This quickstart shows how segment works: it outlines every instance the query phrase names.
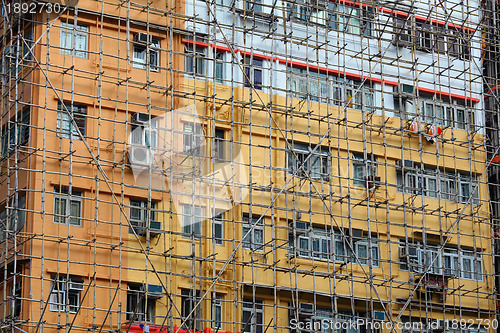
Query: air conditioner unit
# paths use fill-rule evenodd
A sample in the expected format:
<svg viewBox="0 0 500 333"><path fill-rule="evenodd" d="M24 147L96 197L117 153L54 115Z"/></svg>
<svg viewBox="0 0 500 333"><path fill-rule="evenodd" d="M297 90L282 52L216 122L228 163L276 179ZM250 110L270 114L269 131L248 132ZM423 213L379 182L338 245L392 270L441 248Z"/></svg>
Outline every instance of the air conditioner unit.
<svg viewBox="0 0 500 333"><path fill-rule="evenodd" d="M138 33L134 35L133 40L135 42L147 44L151 44L153 40L153 36L145 33Z"/></svg>
<svg viewBox="0 0 500 333"><path fill-rule="evenodd" d="M419 250L417 247L411 246L405 247L407 246L403 246L401 247L400 248L400 258L406 258L408 257L409 259L418 260L418 256Z"/></svg>
<svg viewBox="0 0 500 333"><path fill-rule="evenodd" d="M149 122L150 121L149 114L145 113L133 113L131 117L131 122L135 124L145 124Z"/></svg>
<svg viewBox="0 0 500 333"><path fill-rule="evenodd" d="M146 221L138 220L130 220L130 222L134 229L138 236L146 236L148 230ZM162 230L160 221L150 221L149 226L149 230L151 238L152 237L154 237L160 234Z"/></svg>
<svg viewBox="0 0 500 333"><path fill-rule="evenodd" d="M136 166L145 167L152 167L154 158L154 153L146 146L131 146L128 153L129 161L132 167Z"/></svg>
<svg viewBox="0 0 500 333"><path fill-rule="evenodd" d="M411 40L411 36L403 32L399 33L395 33L393 39L393 44L401 47L404 46L410 46L412 45Z"/></svg>
<svg viewBox="0 0 500 333"><path fill-rule="evenodd" d="M412 169L414 168L414 161L408 159L404 159L402 160L398 160L396 163L399 168Z"/></svg>
<svg viewBox="0 0 500 333"><path fill-rule="evenodd" d="M299 308L300 313L309 314L313 313L314 311L314 305L311 303L300 303Z"/></svg>
<svg viewBox="0 0 500 333"><path fill-rule="evenodd" d="M308 228L308 225L304 222L299 222L297 221L295 225L296 225L296 231L299 232L306 232Z"/></svg>
<svg viewBox="0 0 500 333"><path fill-rule="evenodd" d="M80 281L71 279L70 280L68 284L68 289L73 290L81 291L85 289L84 288L83 280Z"/></svg>
<svg viewBox="0 0 500 333"><path fill-rule="evenodd" d="M401 94L403 98L414 98L414 90L415 90L414 86L406 84L400 84L396 86L394 86L393 90L395 94Z"/></svg>
<svg viewBox="0 0 500 333"><path fill-rule="evenodd" d="M351 236L354 238L359 239L363 238L363 230L359 229L352 228L352 232Z"/></svg>
<svg viewBox="0 0 500 333"><path fill-rule="evenodd" d="M150 236L153 237L158 235L161 234L162 230L162 226L160 221L150 221L149 228Z"/></svg>
<svg viewBox="0 0 500 333"><path fill-rule="evenodd" d="M70 290L76 290L80 291L84 290L84 287L83 283L70 283L68 287L69 287Z"/></svg>

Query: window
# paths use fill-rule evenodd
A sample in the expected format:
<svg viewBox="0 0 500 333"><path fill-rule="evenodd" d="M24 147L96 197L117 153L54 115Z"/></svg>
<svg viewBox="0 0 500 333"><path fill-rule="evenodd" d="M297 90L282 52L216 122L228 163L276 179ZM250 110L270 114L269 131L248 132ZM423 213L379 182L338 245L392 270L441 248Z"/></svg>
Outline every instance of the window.
<svg viewBox="0 0 500 333"><path fill-rule="evenodd" d="M201 303L198 305L198 302L201 300L200 291L196 291L183 289L181 292L181 309L182 321L185 323L183 329L195 331L201 331L202 325L202 314ZM194 309L196 305L198 306Z"/></svg>
<svg viewBox="0 0 500 333"><path fill-rule="evenodd" d="M130 223L138 234L143 234L145 231L149 221L149 226L153 229L157 226L153 223L156 219L156 203L151 201L148 208L148 201L144 200L132 199L131 197L130 201L130 210L129 217ZM129 233L133 233L133 231L129 229ZM149 214L149 220L148 218L148 212Z"/></svg>
<svg viewBox="0 0 500 333"><path fill-rule="evenodd" d="M473 252L463 251L459 251L455 249L444 249L443 260L444 274L448 276L460 277L464 279L482 281L482 260L481 255L476 254L475 256Z"/></svg>
<svg viewBox="0 0 500 333"><path fill-rule="evenodd" d="M361 86L361 82L356 80L338 78L336 83L334 81L334 90L337 89L337 94L334 93L334 101L335 99L335 95L338 95L338 92L342 92L343 99L344 103L343 104L350 108L371 112L374 100L373 91L371 83L367 82Z"/></svg>
<svg viewBox="0 0 500 333"><path fill-rule="evenodd" d="M460 59L468 59L470 55L470 36L467 32L453 28L438 26L432 23L423 21L416 20L410 15L404 18L400 17L393 17L394 44L399 46L414 47L420 51L429 52L435 52L448 55Z"/></svg>
<svg viewBox="0 0 500 333"><path fill-rule="evenodd" d="M474 126L473 121L474 121L473 112L472 110L467 110L463 102L453 101L451 104L449 100L439 101L435 101L432 99L428 99L424 97L420 102L420 114L424 123L435 124L464 130Z"/></svg>
<svg viewBox="0 0 500 333"><path fill-rule="evenodd" d="M128 284L127 299L127 310L126 319L130 321L150 322L153 323L155 316L156 301L156 297L151 297L147 296L144 285L140 284Z"/></svg>
<svg viewBox="0 0 500 333"><path fill-rule="evenodd" d="M78 134L78 129L84 137L85 136L86 122L86 112L87 114L86 106L68 103L64 103L65 108L66 106L67 111L64 109L63 104L59 103L58 105L57 124L57 132L59 137L66 138L70 138L80 140L80 136ZM68 110L71 113L76 124L75 126L67 113Z"/></svg>
<svg viewBox="0 0 500 333"><path fill-rule="evenodd" d="M289 237L293 252L294 245L298 256L306 258L311 258L336 261L343 262L347 262L351 261L356 264L359 262L355 259L343 238L340 231L329 228L314 227L310 227L305 223L300 222L296 224L296 237L293 241L294 234L290 233ZM378 266L379 256L379 248L378 243L374 237L370 240L367 234L359 230L359 236L353 236L353 247L361 265L369 265L371 258L373 266ZM369 252L371 248L371 257L370 259Z"/></svg>
<svg viewBox="0 0 500 333"><path fill-rule="evenodd" d="M359 110L371 111L374 104L374 94L371 82L365 82L362 86L360 81L338 77L315 71L293 67L288 67L288 79L287 83L293 97L304 99L308 99L315 102L328 103L332 105L343 106Z"/></svg>
<svg viewBox="0 0 500 333"><path fill-rule="evenodd" d="M329 19L329 25L331 29L339 31L357 35L361 34L362 30L362 23L361 25L363 11L359 8L341 4L332 3L328 5L332 13Z"/></svg>
<svg viewBox="0 0 500 333"><path fill-rule="evenodd" d="M355 252L360 264L363 265L370 265L370 259L371 261L371 266L379 266L379 250L378 243L372 240L371 242L366 239L355 241L354 246ZM359 262L353 258L354 264ZM369 253L371 248L371 259Z"/></svg>
<svg viewBox="0 0 500 333"><path fill-rule="evenodd" d="M262 12L262 0L244 0L245 2L245 10L247 10L257 12Z"/></svg>
<svg viewBox="0 0 500 333"><path fill-rule="evenodd" d="M28 107L18 114L17 120L13 116L8 123L3 126L2 131L2 156L6 156L9 152L14 150L15 148L25 144L29 141L30 108Z"/></svg>
<svg viewBox="0 0 500 333"><path fill-rule="evenodd" d="M49 307L50 311L64 312L77 313L80 305L80 293L84 288L84 280L78 277L72 276L68 278L65 276L54 276L52 283L52 291L49 300Z"/></svg>
<svg viewBox="0 0 500 333"><path fill-rule="evenodd" d="M212 301L212 328L215 329L221 329L222 327L222 316L223 312L222 301L222 297L220 294L216 294L214 299Z"/></svg>
<svg viewBox="0 0 500 333"><path fill-rule="evenodd" d="M361 186L367 186L367 182L369 182L371 177L374 182L374 178L377 174L376 169L376 160L373 156L369 155L367 160L365 160L363 154L353 154L353 173L354 185Z"/></svg>
<svg viewBox="0 0 500 333"><path fill-rule="evenodd" d="M263 82L262 77L263 70L262 69L263 65L263 61L259 59L252 58L246 55L243 57L243 61L245 77L244 76L245 87L252 87L252 84L255 89L261 90Z"/></svg>
<svg viewBox="0 0 500 333"><path fill-rule="evenodd" d="M241 332L248 333L264 333L264 320L263 301L256 299L244 298L243 300L242 317Z"/></svg>
<svg viewBox="0 0 500 333"><path fill-rule="evenodd" d="M133 53L133 68L146 69L148 68L152 71L158 71L159 61L159 52L160 44L159 40L154 38L150 35L139 33L134 36Z"/></svg>
<svg viewBox="0 0 500 333"><path fill-rule="evenodd" d="M289 16L296 19L311 23L325 26L327 25L333 30L358 35L363 34L366 36L371 36L371 20L373 20L374 12L372 7L360 8L356 6L352 6L320 0L311 2L302 0L294 3L289 2L288 5Z"/></svg>
<svg viewBox="0 0 500 333"><path fill-rule="evenodd" d="M314 153L311 153L315 146L309 146L302 144L294 144L293 149L294 155L292 152L288 153L288 172L296 176L305 178L309 177L313 179L328 179L330 172L330 164L329 149L326 147L318 147Z"/></svg>
<svg viewBox="0 0 500 333"><path fill-rule="evenodd" d="M200 236L202 232L202 221L203 223L202 207L198 206L186 205L182 205L183 215L183 233L198 236Z"/></svg>
<svg viewBox="0 0 500 333"><path fill-rule="evenodd" d="M419 166L414 168L404 169L404 175L402 169L397 170L398 191L417 195L421 195L432 198L439 198L443 200L453 201L462 203L466 203L471 195L472 197L470 203L474 205L478 203L478 197L477 188L474 192L475 184L475 179L468 174L447 172L433 167L425 166L423 171Z"/></svg>
<svg viewBox="0 0 500 333"><path fill-rule="evenodd" d="M411 271L422 273L430 266L427 273L455 277L459 277L463 279L482 281L482 257L480 253L448 247L444 248L441 254L439 251L440 245L429 245L425 246L420 242L416 242L408 245L408 251L406 248L405 242L402 238L400 241L400 261L401 259L400 269L407 270L409 265Z"/></svg>
<svg viewBox="0 0 500 333"><path fill-rule="evenodd" d="M69 55L73 55L73 50L75 56L81 58L87 58L88 44L88 27L80 24L75 25L71 23L61 22L60 49L61 54Z"/></svg>
<svg viewBox="0 0 500 333"><path fill-rule="evenodd" d="M216 128L214 132L214 144L213 151L214 149L213 157L218 161L224 161L225 159L225 130Z"/></svg>
<svg viewBox="0 0 500 333"><path fill-rule="evenodd" d="M291 330L291 333L306 332L328 332L321 328L330 327L330 323L333 323L335 320L335 316L331 309L324 307L316 306L312 303L300 303L297 310L291 312L291 317L298 316L298 321L303 328L304 329L298 330ZM293 313L296 311L298 312L297 314Z"/></svg>
<svg viewBox="0 0 500 333"><path fill-rule="evenodd" d="M213 231L212 239L213 237L213 243L217 245L222 245L223 243L223 213L220 213L213 217L213 228L212 233Z"/></svg>
<svg viewBox="0 0 500 333"><path fill-rule="evenodd" d="M0 59L0 71L5 74L5 78L10 78L15 79L16 71L18 72L22 70L24 66L29 65L32 58L32 53L29 51L33 43L33 30L30 25L29 27L24 29L25 30L18 33L23 35L24 41L16 36L15 35L11 36L12 38L4 48L2 61ZM12 31L17 30L17 22L10 22L13 24ZM1 70L5 64L5 70Z"/></svg>
<svg viewBox="0 0 500 333"><path fill-rule="evenodd" d="M247 215L243 215L243 227L242 231L243 243L243 248L248 249L254 250L258 250L262 251L264 244L264 217L253 217L251 218Z"/></svg>
<svg viewBox="0 0 500 333"><path fill-rule="evenodd" d="M322 25L326 25L327 19L327 3L322 0L311 2L305 1L303 0L296 3L289 2L288 7L291 17L311 23Z"/></svg>
<svg viewBox="0 0 500 333"><path fill-rule="evenodd" d="M157 124L157 119L153 118L150 121L144 124L132 124L131 129L131 144L145 146L154 148L157 147L157 131L158 133Z"/></svg>
<svg viewBox="0 0 500 333"><path fill-rule="evenodd" d="M55 190L56 194L54 196L54 223L67 224L74 226L81 226L82 212L82 193L74 190L70 193L67 188L56 188Z"/></svg>
<svg viewBox="0 0 500 333"><path fill-rule="evenodd" d="M18 276L16 283L11 285L11 313L13 318L17 318L20 316L22 307L22 280Z"/></svg>
<svg viewBox="0 0 500 333"><path fill-rule="evenodd" d="M202 128L201 124L194 122L187 122L183 124L183 151L195 155L199 155L201 152L201 146L204 140L204 136L202 132Z"/></svg>
<svg viewBox="0 0 500 333"><path fill-rule="evenodd" d="M214 67L215 81L218 83L222 83L224 79L224 67L225 63L224 62L225 54L226 53L222 52L215 51L215 69Z"/></svg>
<svg viewBox="0 0 500 333"><path fill-rule="evenodd" d="M329 93L329 80L326 74L317 72L310 70L293 67L289 67L290 74L289 77L289 87L293 93L293 97L304 99L308 98L312 101L325 103L328 101Z"/></svg>
<svg viewBox="0 0 500 333"><path fill-rule="evenodd" d="M313 227L312 229L298 230L297 241L296 239L297 250L297 254L302 257L310 258L334 260L344 261L344 258L346 251L340 235L334 234L324 229Z"/></svg>
<svg viewBox="0 0 500 333"><path fill-rule="evenodd" d="M14 196L9 200L10 204L0 210L0 241L5 240L10 234L14 234L20 231L24 228L25 223L26 193L18 193L17 204Z"/></svg>
<svg viewBox="0 0 500 333"><path fill-rule="evenodd" d="M197 75L205 75L205 48L199 47L198 46L194 47L193 44L185 44L185 71Z"/></svg>

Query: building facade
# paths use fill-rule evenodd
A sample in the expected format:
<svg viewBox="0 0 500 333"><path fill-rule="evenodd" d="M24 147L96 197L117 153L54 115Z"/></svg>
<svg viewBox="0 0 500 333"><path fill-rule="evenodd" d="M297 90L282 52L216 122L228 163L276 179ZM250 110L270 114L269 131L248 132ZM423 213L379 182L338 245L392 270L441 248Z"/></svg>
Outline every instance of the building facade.
<svg viewBox="0 0 500 333"><path fill-rule="evenodd" d="M496 181L486 175L495 149L490 132L497 127L490 122L494 93L486 89L493 74L483 72L486 50L496 59L485 32L492 25L484 19L496 11L480 2L395 2L227 0L150 1L84 1L60 3L4 5L2 28L2 156L0 173L2 237L2 329L6 331L212 332L391 332L391 323L397 332L493 332L496 328L496 274L493 242L495 206L489 200Z"/></svg>

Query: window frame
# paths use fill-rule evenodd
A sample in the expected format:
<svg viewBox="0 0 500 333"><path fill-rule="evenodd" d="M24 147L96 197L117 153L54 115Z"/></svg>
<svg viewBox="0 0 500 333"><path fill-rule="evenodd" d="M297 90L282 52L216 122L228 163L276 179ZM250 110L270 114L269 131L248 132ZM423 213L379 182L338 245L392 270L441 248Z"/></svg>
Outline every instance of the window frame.
<svg viewBox="0 0 500 333"><path fill-rule="evenodd" d="M88 43L89 41L88 36L89 30L89 26L77 23L76 28L74 23L67 22L61 21L60 32L60 54L72 56L74 50L74 56L80 58L87 59L89 50ZM85 39L85 47L82 49L77 47L77 42L75 37L79 37ZM68 45L68 36L70 36L69 41L71 43L71 47L67 47ZM72 48L74 43L74 49Z"/></svg>
<svg viewBox="0 0 500 333"><path fill-rule="evenodd" d="M227 131L225 129L216 127L214 131L213 150L213 156L215 160L219 162L226 161L226 151L225 147L226 139L226 133Z"/></svg>
<svg viewBox="0 0 500 333"><path fill-rule="evenodd" d="M259 299L243 298L242 305L242 314L241 333L264 333L264 304L263 300ZM250 321L246 322L245 317L249 317ZM249 315L244 316L246 312Z"/></svg>
<svg viewBox="0 0 500 333"><path fill-rule="evenodd" d="M140 231L141 229L148 228L152 221L156 221L156 211L157 203L154 201L150 201L141 199L133 198L129 198L129 221L132 227L130 227L128 232L133 234L132 226L133 227L136 228L136 232ZM138 210L140 217L139 219L133 218L133 210ZM148 221L148 205L149 207L149 224Z"/></svg>
<svg viewBox="0 0 500 333"><path fill-rule="evenodd" d="M202 124L194 121L182 121L183 129L182 133L183 135L183 152L195 155L200 155L201 151L201 147L205 139L204 133L204 129Z"/></svg>
<svg viewBox="0 0 500 333"><path fill-rule="evenodd" d="M453 247L445 247L442 252L437 253L441 245L435 244L424 245L422 242L418 241L407 245L417 249L417 262L411 262L412 265L423 271L427 268L427 262L438 256L432 268L426 271L431 274L459 277L460 279L483 282L483 276L482 253L475 251ZM407 262L402 262L399 256L400 264L398 269L405 271L413 271L407 264ZM470 270L466 272L464 268L467 259L470 263ZM399 249L405 246L405 240L400 238ZM430 252L431 257L428 256Z"/></svg>
<svg viewBox="0 0 500 333"><path fill-rule="evenodd" d="M148 297L145 290L145 285L141 284L130 283L127 285L126 312L126 320L131 321L136 321L143 322L154 323L154 319L156 315L156 297ZM135 300L135 304L132 308L132 306ZM135 312L135 317L133 316Z"/></svg>
<svg viewBox="0 0 500 333"><path fill-rule="evenodd" d="M370 176L374 178L377 176L377 166L376 157L371 154L367 154L367 158L365 161L363 153L352 153L353 178L353 184L356 186L365 187ZM364 178L357 178L359 173L360 171Z"/></svg>
<svg viewBox="0 0 500 333"><path fill-rule="evenodd" d="M258 59L252 56L248 55L243 55L242 61L244 72L243 78L244 86L251 88L252 86L257 90L263 90L263 81L264 59Z"/></svg>
<svg viewBox="0 0 500 333"><path fill-rule="evenodd" d="M244 214L242 220L242 245L243 249L254 251L264 251L265 237L265 222L264 224L265 217L260 218L260 216L256 217L252 216L251 220L249 214ZM261 242L255 240L259 238L255 235L259 233L261 234ZM249 230L251 230L249 234L245 237Z"/></svg>
<svg viewBox="0 0 500 333"><path fill-rule="evenodd" d="M422 121L426 123L439 125L461 130L466 130L475 127L474 120L474 110L465 105L459 104L456 100L446 101L433 99L435 97L429 97L427 98L420 96L420 105L419 110ZM432 112L428 111L432 108Z"/></svg>
<svg viewBox="0 0 500 333"><path fill-rule="evenodd" d="M57 112L57 136L61 138L77 140L82 140L76 131L76 130L74 125L69 116L63 108L61 103L59 101ZM64 104L68 110L72 113L72 116L75 121L77 126L81 133L85 137L86 135L86 126L87 110L87 106L82 104L77 104L68 102L64 102ZM62 127L68 127L68 131L64 132L65 129ZM65 126L64 124L70 124Z"/></svg>
<svg viewBox="0 0 500 333"><path fill-rule="evenodd" d="M148 69L153 72L159 72L160 40L152 37L150 42L146 43L135 41L133 43L133 48L132 67L135 68L146 70ZM149 53L149 62L148 59L148 51Z"/></svg>
<svg viewBox="0 0 500 333"><path fill-rule="evenodd" d="M186 319L196 305L201 299L201 294L198 289L194 294L192 289L181 289L181 312L182 322L184 322L184 329L191 331L201 331L203 318L202 303L200 303L193 315L190 316L189 319Z"/></svg>
<svg viewBox="0 0 500 333"><path fill-rule="evenodd" d="M416 47L417 50L428 53L437 53L463 60L468 60L471 51L471 38L470 34L463 30L458 31L454 29L442 26L437 26L433 23L416 19L414 15L409 14L404 18L393 15L393 34L394 36L393 43L399 46L407 47L411 48Z"/></svg>
<svg viewBox="0 0 500 333"><path fill-rule="evenodd" d="M329 180L331 172L331 163L330 148L322 146L318 147L312 156L308 159L307 158L314 147L314 144L309 145L301 143L293 143L293 153L288 150L287 157L287 170L288 174L301 178L307 178L303 171L309 173L310 179L317 180ZM322 172L313 172L312 169L317 162L319 157L319 167ZM297 161L297 157L302 160ZM304 168L299 168L301 164ZM304 166L304 161L307 161Z"/></svg>
<svg viewBox="0 0 500 333"><path fill-rule="evenodd" d="M204 222L203 213L203 207L198 205L182 204L182 229L183 237L194 237L198 238L202 236L203 230L203 220ZM194 223L190 222L189 219L193 220ZM194 212L192 209L194 206Z"/></svg>
<svg viewBox="0 0 500 333"><path fill-rule="evenodd" d="M194 46L194 42L192 43L185 43L184 48L184 52L185 60L184 64L185 66L184 70L190 75L199 76L206 76L206 48L199 46Z"/></svg>
<svg viewBox="0 0 500 333"><path fill-rule="evenodd" d="M223 320L223 296L220 294L216 293L214 299L212 299L212 329L218 330L222 329Z"/></svg>
<svg viewBox="0 0 500 333"><path fill-rule="evenodd" d="M69 192L67 188L55 188L54 199L53 223L71 226L80 227L83 225L83 193L79 191L72 190L72 193L67 193ZM79 210L79 216L75 216L71 215L71 206L72 202L78 204ZM65 202L64 206L65 210L64 214L57 213L62 207L61 202ZM78 220L76 224L71 222L72 218ZM64 220L64 223L59 221ZM56 202L59 201L59 204Z"/></svg>
<svg viewBox="0 0 500 333"><path fill-rule="evenodd" d="M216 245L223 245L224 229L224 213L222 212L215 212L214 216L212 218L212 243ZM220 230L220 236L217 235L217 230Z"/></svg>
<svg viewBox="0 0 500 333"><path fill-rule="evenodd" d="M216 83L223 83L225 80L225 56L226 58L225 52L214 49L214 64L213 73L214 79Z"/></svg>
<svg viewBox="0 0 500 333"><path fill-rule="evenodd" d="M403 171L400 167L397 171L398 184L397 189L398 192L416 195L422 195L426 197L450 201L460 203L466 203L472 194L471 205L477 205L479 202L479 197L478 188L475 187L475 177L462 172L453 173L426 166L423 171L420 166ZM466 185L469 189L467 194L463 193ZM435 184L434 189L430 188L430 182ZM413 187L407 184L413 182Z"/></svg>
<svg viewBox="0 0 500 333"><path fill-rule="evenodd" d="M82 278L74 276L69 276L69 281L66 276L53 276L51 281L52 287L48 302L49 302L49 311L56 312L62 312L77 313L80 306L80 293L84 288L84 281ZM82 286L77 288L72 288L74 284Z"/></svg>
<svg viewBox="0 0 500 333"><path fill-rule="evenodd" d="M148 147L155 148L157 147L158 137L158 133L157 118L151 118L151 121L145 124L131 124L131 133L130 140L132 145L136 145Z"/></svg>
<svg viewBox="0 0 500 333"><path fill-rule="evenodd" d="M11 117L7 124L2 127L2 138L1 140L2 144L1 155L4 156L10 155L10 153L14 152L15 148L22 146L29 142L31 118L31 110L30 106L26 106L20 111L17 116L17 121L15 120L16 116Z"/></svg>
<svg viewBox="0 0 500 333"><path fill-rule="evenodd" d="M359 260L359 264L367 266L370 266L370 262L372 267L379 267L380 255L378 242L373 239L365 238L360 239L354 242L354 248L358 260L354 260L353 258L353 262L357 265ZM365 245L368 257L361 257L360 252L360 247ZM369 256L370 248L372 253Z"/></svg>

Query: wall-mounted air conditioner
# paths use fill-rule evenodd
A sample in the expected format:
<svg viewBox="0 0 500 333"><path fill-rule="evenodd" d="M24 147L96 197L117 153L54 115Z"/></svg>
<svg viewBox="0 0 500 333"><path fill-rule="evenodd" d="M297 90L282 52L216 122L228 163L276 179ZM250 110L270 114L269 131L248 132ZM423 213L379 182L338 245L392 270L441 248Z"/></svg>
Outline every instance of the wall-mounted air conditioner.
<svg viewBox="0 0 500 333"><path fill-rule="evenodd" d="M150 167L153 165L154 157L154 152L146 146L130 146L128 153L129 161L132 167L136 166L141 167Z"/></svg>
<svg viewBox="0 0 500 333"><path fill-rule="evenodd" d="M133 41L137 43L150 44L153 42L153 36L149 34L143 33L136 33L133 37Z"/></svg>
<svg viewBox="0 0 500 333"><path fill-rule="evenodd" d="M136 220L130 220L130 222L134 229L138 236L146 236L148 230L147 223L146 221ZM151 238L160 234L162 230L160 221L150 221L149 226L149 230Z"/></svg>
<svg viewBox="0 0 500 333"><path fill-rule="evenodd" d="M133 113L131 117L131 121L133 124L137 124L140 125L148 123L150 120L149 115L146 113Z"/></svg>
<svg viewBox="0 0 500 333"><path fill-rule="evenodd" d="M413 169L414 167L414 161L412 160L406 159L402 159L404 160L398 160L396 163L399 168L409 169Z"/></svg>

